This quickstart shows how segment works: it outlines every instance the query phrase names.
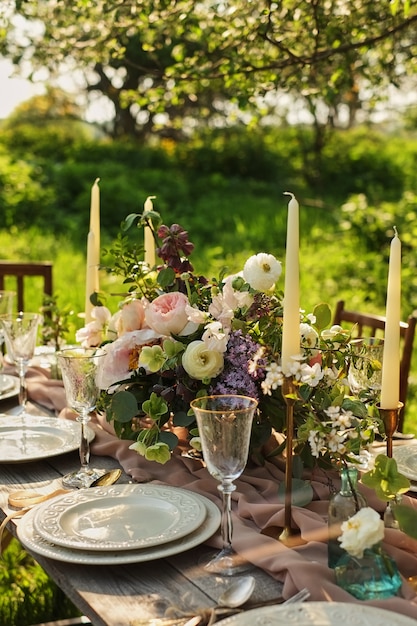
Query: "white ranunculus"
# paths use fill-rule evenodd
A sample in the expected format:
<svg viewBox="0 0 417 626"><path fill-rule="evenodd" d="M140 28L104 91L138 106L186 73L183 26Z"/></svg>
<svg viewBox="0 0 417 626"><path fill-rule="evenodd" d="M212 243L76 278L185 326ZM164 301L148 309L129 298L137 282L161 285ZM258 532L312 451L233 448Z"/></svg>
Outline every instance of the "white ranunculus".
<svg viewBox="0 0 417 626"><path fill-rule="evenodd" d="M271 254L263 253L259 253L250 257L245 263L243 271L243 276L246 282L254 289L260 291L267 291L272 288L281 275L282 269L281 263Z"/></svg>
<svg viewBox="0 0 417 626"><path fill-rule="evenodd" d="M370 548L384 539L384 523L377 512L369 506L361 509L353 516L343 523L341 527L342 534L339 538L342 548L348 552L352 556L358 558L362 558L365 549Z"/></svg>
<svg viewBox="0 0 417 626"><path fill-rule="evenodd" d="M208 350L205 344L202 340L197 340L190 343L182 356L182 364L186 372L193 378L200 380L209 379L215 377L220 374L224 366L224 359L222 353L214 350Z"/></svg>

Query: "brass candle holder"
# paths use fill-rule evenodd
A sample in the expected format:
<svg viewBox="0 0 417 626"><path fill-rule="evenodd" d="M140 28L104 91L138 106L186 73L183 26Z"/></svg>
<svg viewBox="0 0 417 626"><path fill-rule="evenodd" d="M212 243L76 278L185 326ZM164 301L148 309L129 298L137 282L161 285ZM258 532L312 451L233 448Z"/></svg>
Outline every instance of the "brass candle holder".
<svg viewBox="0 0 417 626"><path fill-rule="evenodd" d="M386 438L386 444L387 456L392 459L393 453L393 436L397 428L398 424L399 414L403 406L403 402L399 402L396 408L389 409L381 408L380 405L377 405L380 415L383 421L385 430Z"/></svg>
<svg viewBox="0 0 417 626"><path fill-rule="evenodd" d="M284 543L288 543L293 533L291 525L292 517L292 488L293 466L293 443L294 421L294 407L297 397L297 388L292 377L285 377L282 386L282 393L286 406L286 448L285 471L285 493L284 526L281 533L279 535L278 539Z"/></svg>

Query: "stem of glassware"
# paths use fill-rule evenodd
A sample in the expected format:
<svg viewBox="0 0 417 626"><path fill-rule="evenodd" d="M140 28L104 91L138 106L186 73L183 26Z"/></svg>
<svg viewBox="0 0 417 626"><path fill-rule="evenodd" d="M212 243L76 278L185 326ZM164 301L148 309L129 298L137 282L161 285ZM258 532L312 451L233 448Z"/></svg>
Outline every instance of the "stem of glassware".
<svg viewBox="0 0 417 626"><path fill-rule="evenodd" d="M88 472L89 468L90 456L90 447L87 427L90 417L87 410L80 414L76 421L80 421L81 427L80 450L79 450L81 465L81 472Z"/></svg>
<svg viewBox="0 0 417 626"><path fill-rule="evenodd" d="M232 552L232 541L233 527L231 511L231 495L236 488L236 487L231 481L224 481L217 487L222 493L223 510L222 510L221 532L223 543L223 551Z"/></svg>
<svg viewBox="0 0 417 626"><path fill-rule="evenodd" d="M27 395L26 374L27 368L26 364L22 361L18 361L17 365L19 380L19 405L21 406L23 415L26 411Z"/></svg>

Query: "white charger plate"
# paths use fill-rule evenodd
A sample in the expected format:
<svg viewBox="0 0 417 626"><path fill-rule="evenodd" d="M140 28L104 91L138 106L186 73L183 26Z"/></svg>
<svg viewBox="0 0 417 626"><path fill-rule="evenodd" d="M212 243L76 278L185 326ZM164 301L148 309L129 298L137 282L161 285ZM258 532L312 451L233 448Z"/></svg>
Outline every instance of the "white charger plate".
<svg viewBox="0 0 417 626"><path fill-rule="evenodd" d="M7 375L4 374L0 376L0 401L16 396L19 392L20 385L19 378L15 376Z"/></svg>
<svg viewBox="0 0 417 626"><path fill-rule="evenodd" d="M20 541L25 548L37 554L63 562L85 565L113 565L146 562L175 555L195 547L212 537L220 526L221 516L219 508L207 498L198 494L194 494L206 509L206 516L201 526L191 533L180 539L161 545L135 550L107 552L75 550L56 545L46 540L35 531L33 524L33 520L36 513L36 507L24 515L22 519L18 521L17 533Z"/></svg>
<svg viewBox="0 0 417 626"><path fill-rule="evenodd" d="M30 462L60 455L78 449L80 444L80 424L75 421L59 418L27 415L24 417L20 416L0 415L0 463L17 463ZM90 442L94 439L95 433L89 427L88 432Z"/></svg>
<svg viewBox="0 0 417 626"><path fill-rule="evenodd" d="M123 485L105 486L92 489L84 489L60 496L39 506L33 520L33 524L37 533L50 542L67 548L104 551L129 550L154 546L173 541L191 533L201 525L206 515L206 508L192 492L175 487L152 484Z"/></svg>
<svg viewBox="0 0 417 626"><path fill-rule="evenodd" d="M406 445L400 446L393 448L393 457L397 462L398 470L405 476L411 480L417 481L417 443Z"/></svg>
<svg viewBox="0 0 417 626"><path fill-rule="evenodd" d="M16 381L18 381L17 377L14 377L10 375L4 374L0 374L0 395L11 390L15 385Z"/></svg>
<svg viewBox="0 0 417 626"><path fill-rule="evenodd" d="M358 604L331 602L308 602L306 603L295 603L291 605L274 605L246 611L227 618L217 623L223 626L284 626L341 626L381 626L385 625L394 626L416 626L416 620L412 618L379 608Z"/></svg>

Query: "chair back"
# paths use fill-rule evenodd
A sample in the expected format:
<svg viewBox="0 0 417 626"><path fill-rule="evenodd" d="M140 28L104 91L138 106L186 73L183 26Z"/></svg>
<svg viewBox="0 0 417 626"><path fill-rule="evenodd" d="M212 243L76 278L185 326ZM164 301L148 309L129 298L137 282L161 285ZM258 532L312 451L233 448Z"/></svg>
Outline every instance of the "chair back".
<svg viewBox="0 0 417 626"><path fill-rule="evenodd" d="M415 311L408 317L407 322L400 321L401 352L400 369L400 400L404 405L399 414L398 431L402 432L404 423L407 393L408 389L409 374L411 366L417 318L417 312ZM353 336L358 337L367 337L384 336L385 330L385 317L345 309L345 302L341 300L337 302L334 316L333 323L339 325L343 326L343 322L349 322L355 325L353 329Z"/></svg>
<svg viewBox="0 0 417 626"><path fill-rule="evenodd" d="M5 289L6 281L8 277L13 277L12 281L14 285L8 285L7 289L16 291L17 297L17 311L25 311L25 278L30 277L43 277L43 294L53 296L52 262L19 262L0 260L0 291Z"/></svg>

